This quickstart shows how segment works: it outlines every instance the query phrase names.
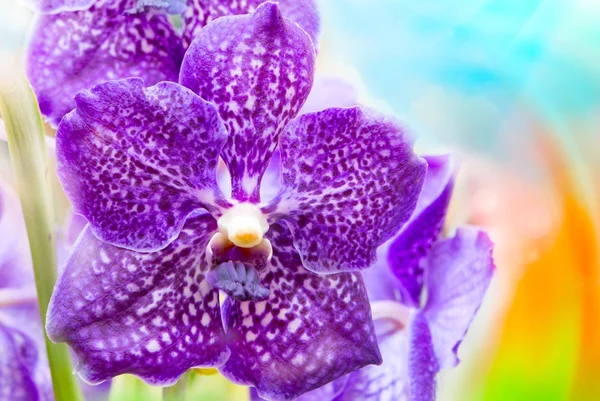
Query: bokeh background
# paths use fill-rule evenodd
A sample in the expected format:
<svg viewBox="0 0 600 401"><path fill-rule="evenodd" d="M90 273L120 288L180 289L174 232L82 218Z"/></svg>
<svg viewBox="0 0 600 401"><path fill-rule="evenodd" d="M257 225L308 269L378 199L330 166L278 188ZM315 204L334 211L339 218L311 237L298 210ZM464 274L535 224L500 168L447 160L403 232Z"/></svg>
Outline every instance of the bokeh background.
<svg viewBox="0 0 600 401"><path fill-rule="evenodd" d="M422 153L454 152L459 162L459 179L448 228L466 222L486 227L496 244L495 258L498 269L485 302L459 352L462 362L458 368L441 373L438 399L443 401L600 400L600 273L599 269L600 123L600 0L321 0L323 35L318 67L321 74L343 77L358 93L361 101L399 116L418 137L417 148ZM33 15L14 0L0 0L0 53L20 52ZM10 177L4 144L0 150L0 174Z"/></svg>

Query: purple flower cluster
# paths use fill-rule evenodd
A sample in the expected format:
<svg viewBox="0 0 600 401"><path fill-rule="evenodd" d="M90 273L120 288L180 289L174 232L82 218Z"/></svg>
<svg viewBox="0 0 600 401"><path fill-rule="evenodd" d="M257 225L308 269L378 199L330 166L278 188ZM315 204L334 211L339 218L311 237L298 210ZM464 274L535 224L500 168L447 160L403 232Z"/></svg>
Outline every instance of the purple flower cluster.
<svg viewBox="0 0 600 401"><path fill-rule="evenodd" d="M52 125L57 126L63 116L75 107L74 96L81 91L106 81L131 77L142 77L148 86L164 81L177 82L183 57L192 40L207 23L219 17L253 12L264 0L28 0L40 12L31 40L27 57L27 73L38 98L41 110ZM299 24L316 43L319 27L319 20L314 0L278 0L283 15ZM166 12L177 13L183 12L181 32L172 25Z"/></svg>
<svg viewBox="0 0 600 401"><path fill-rule="evenodd" d="M170 385L192 367L216 367L232 381L257 388L254 397L275 400L434 400L436 371L457 364L456 350L482 300L493 270L492 245L485 234L474 228L459 229L453 238L440 238L452 189L452 173L447 157L420 158L412 151L413 140L396 120L359 106L300 114L313 85L319 22L313 1L122 0L40 1L36 5L42 12L30 46L28 72L44 113L58 128L56 139L58 175L75 210L89 222L72 250L49 305L46 330L53 341L67 342L79 356L78 374L88 382L99 383L124 373L134 374L155 385ZM225 165L231 180L230 195L219 184L219 162ZM166 12L183 13L181 32L170 23ZM274 191L268 177L274 173L281 179Z"/></svg>

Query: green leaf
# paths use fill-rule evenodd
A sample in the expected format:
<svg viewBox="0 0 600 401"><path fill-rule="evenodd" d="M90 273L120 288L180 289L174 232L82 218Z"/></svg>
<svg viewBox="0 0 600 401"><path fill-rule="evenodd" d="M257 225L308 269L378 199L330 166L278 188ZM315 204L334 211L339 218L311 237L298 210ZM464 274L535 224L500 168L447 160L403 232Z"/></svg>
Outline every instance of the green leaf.
<svg viewBox="0 0 600 401"><path fill-rule="evenodd" d="M56 278L56 255L52 199L48 174L48 165L42 121L37 100L26 78L19 74L7 80L8 84L0 84L0 111L4 121L12 164L27 230L32 258L41 317L45 326L45 316ZM78 401L83 400L76 378L73 373L70 354L65 344L53 344L45 334L46 345L56 401Z"/></svg>

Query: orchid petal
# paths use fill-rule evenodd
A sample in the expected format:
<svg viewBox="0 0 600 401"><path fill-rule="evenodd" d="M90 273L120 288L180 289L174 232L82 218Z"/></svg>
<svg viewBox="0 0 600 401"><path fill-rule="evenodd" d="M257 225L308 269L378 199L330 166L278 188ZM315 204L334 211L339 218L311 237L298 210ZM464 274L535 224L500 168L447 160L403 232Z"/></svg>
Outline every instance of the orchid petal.
<svg viewBox="0 0 600 401"><path fill-rule="evenodd" d="M306 268L318 273L329 273L364 269L375 263L377 247L394 235L413 212L423 183L426 165L412 150L412 142L397 123L360 107L344 109L333 108L321 112L303 115L290 123L280 138L283 184L282 192L265 210L273 219L282 218L290 227L296 247Z"/></svg>
<svg viewBox="0 0 600 401"><path fill-rule="evenodd" d="M36 297L35 289L32 283L30 288L20 288L12 292L6 289L0 289L0 400L10 400L41 401L52 400L52 383L46 355L42 325ZM11 397L6 397L3 391L8 393Z"/></svg>
<svg viewBox="0 0 600 401"><path fill-rule="evenodd" d="M142 251L161 249L176 238L187 217L205 208L212 211L216 210L218 202L224 202L216 182L215 174L219 149L223 146L227 135L213 106L175 83L163 82L153 87L145 88L141 79L133 78L125 80L107 82L77 95L77 109L62 120L57 133L57 151L58 173L66 193L74 205L76 213L83 215L91 224L95 234L104 241L130 249Z"/></svg>
<svg viewBox="0 0 600 401"><path fill-rule="evenodd" d="M411 322L410 331L410 348L408 360L408 389L410 401L435 401L436 395L436 377L439 367L433 347L432 340L432 334L426 318L419 311Z"/></svg>
<svg viewBox="0 0 600 401"><path fill-rule="evenodd" d="M492 256L493 244L487 235L482 231L473 227L458 228L454 237L440 241L433 246L426 260L425 281L428 296L423 312L430 326L432 339L436 355L441 369L453 367L458 363L457 350L468 329L473 318L480 306L493 274L495 268Z"/></svg>
<svg viewBox="0 0 600 401"><path fill-rule="evenodd" d="M422 258L426 256L430 249L437 240L443 228L447 210L452 195L454 179L449 156L429 156L424 158L428 163L427 175L413 215L389 246L387 257L387 261L392 272L400 282L398 289L401 295L402 302L409 306L415 307L419 306L423 280L423 273Z"/></svg>
<svg viewBox="0 0 600 401"><path fill-rule="evenodd" d="M248 14L253 12L266 0L192 0L188 2L188 8L184 14L183 23L183 35L184 45L187 47L199 33L201 29L211 21L220 17L232 15ZM284 17L296 22L301 28L305 30L316 45L320 27L319 18L317 6L314 0L278 0L273 2L278 4Z"/></svg>
<svg viewBox="0 0 600 401"><path fill-rule="evenodd" d="M406 330L395 321L387 320L376 320L375 325L377 332L378 343L383 357L383 363L379 366L367 366L348 375L342 392L334 401L352 401L356 400L367 401L408 401L408 372L409 340Z"/></svg>
<svg viewBox="0 0 600 401"><path fill-rule="evenodd" d="M152 253L137 253L100 242L87 227L78 241L63 273L59 278L49 306L47 325L48 336L54 341L66 341L79 356L78 372L86 382L98 383L120 374L132 373L153 384L171 385L189 368L223 365L228 356L220 314L218 292L204 280L207 269L204 252L210 238L216 230L216 222L210 215L206 214L188 220L179 237L165 249Z"/></svg>
<svg viewBox="0 0 600 401"><path fill-rule="evenodd" d="M26 335L17 329L6 326L0 323L0 360L0 399L4 400L25 401L39 401L41 397L35 382L35 366L37 362L37 352L34 342Z"/></svg>
<svg viewBox="0 0 600 401"><path fill-rule="evenodd" d="M181 84L191 89L203 98L216 104L229 133L228 141L221 154L229 169L232 181L232 196L238 200L256 202L260 200L260 182L277 144L278 137L288 121L295 117L308 96L312 85L315 57L314 49L309 37L297 25L281 17L277 4L265 3L251 15L225 17L216 20L201 31L188 50L183 62L180 78Z"/></svg>
<svg viewBox="0 0 600 401"><path fill-rule="evenodd" d="M292 400L304 393L319 387L366 365L381 362L371 318L369 302L359 273L347 273L325 276L319 276L305 270L297 253L294 249L289 231L284 226L275 224L267 234L273 245L272 267L263 276L262 283L270 283L271 292L268 300L259 302L241 302L228 297L223 306L223 313L228 341L232 352L231 357L221 369L224 375L234 381L256 387L260 396L268 400Z"/></svg>
<svg viewBox="0 0 600 401"><path fill-rule="evenodd" d="M183 48L177 35L166 16L153 13L132 14L126 11L132 6L131 1L101 0L86 10L39 16L34 30L27 57L27 73L38 99L42 114L56 127L63 116L75 107L74 96L81 91L105 81L133 77L142 77L149 86L165 80L176 81L183 56Z"/></svg>
<svg viewBox="0 0 600 401"><path fill-rule="evenodd" d="M377 248L377 259L374 265L367 269L361 272L371 304L375 301L393 301L400 302L402 295L400 291L402 286L398 278L394 275L390 269L387 261L387 257L389 246L389 241Z"/></svg>

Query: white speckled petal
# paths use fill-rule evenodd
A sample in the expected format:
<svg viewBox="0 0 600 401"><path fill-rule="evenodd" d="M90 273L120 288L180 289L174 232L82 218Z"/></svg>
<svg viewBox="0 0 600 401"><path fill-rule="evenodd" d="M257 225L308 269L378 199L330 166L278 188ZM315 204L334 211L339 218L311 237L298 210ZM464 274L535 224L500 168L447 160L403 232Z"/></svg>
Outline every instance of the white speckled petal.
<svg viewBox="0 0 600 401"><path fill-rule="evenodd" d="M231 356L221 370L224 375L234 381L256 387L260 396L268 400L292 400L306 392L315 389L366 365L380 363L381 357L377 346L368 299L359 273L344 273L326 276L317 275L304 269L297 253L293 248L291 236L284 225L275 224L267 235L273 246L272 268L262 274L262 282L270 285L271 294L267 300L259 302L240 302L228 297L223 306L223 314Z"/></svg>
<svg viewBox="0 0 600 401"><path fill-rule="evenodd" d="M295 24L281 16L278 6L273 3L265 3L251 15L235 16L219 18L202 30L186 53L181 70L180 83L192 90L204 99L212 102L216 105L229 134L228 140L221 154L230 171L232 183L232 196L241 201L259 202L261 180L276 146L280 134L288 122L296 116L309 94L313 81L315 54L310 38Z"/></svg>
<svg viewBox="0 0 600 401"><path fill-rule="evenodd" d="M215 173L219 152L228 137L215 107L176 83L164 82L145 89L141 78L130 79L106 82L76 96L77 108L63 119L57 132L56 150L59 178L77 213L83 215L90 223L95 234L104 241L136 251L150 251L161 249L176 238L187 217L206 209L216 213L225 202L217 185Z"/></svg>
<svg viewBox="0 0 600 401"><path fill-rule="evenodd" d="M148 87L164 80L176 81L184 51L180 39L166 16L154 13L127 13L135 4L135 0L98 0L88 9L51 15L42 15L38 17L29 45L27 57L27 74L38 99L41 113L56 127L64 115L75 107L74 97L78 93L104 81L134 77L142 77Z"/></svg>
<svg viewBox="0 0 600 401"><path fill-rule="evenodd" d="M289 124L280 139L281 165L283 181L281 193L263 210L274 220L281 218L289 225L298 251L306 268L318 273L328 273L366 269L375 262L377 248L396 233L412 214L424 181L426 163L412 151L413 141L396 121L359 107L345 109L335 108L300 116Z"/></svg>
<svg viewBox="0 0 600 401"><path fill-rule="evenodd" d="M216 227L216 221L207 213L188 220L179 237L165 249L152 253L137 253L100 242L87 227L79 239L58 282L49 306L47 328L48 334L53 341L67 342L79 356L78 372L87 382L98 383L120 374L128 373L136 375L153 384L170 385L190 367L218 366L224 363L229 353L225 344L217 290L213 289L205 280L206 266L204 250Z"/></svg>

